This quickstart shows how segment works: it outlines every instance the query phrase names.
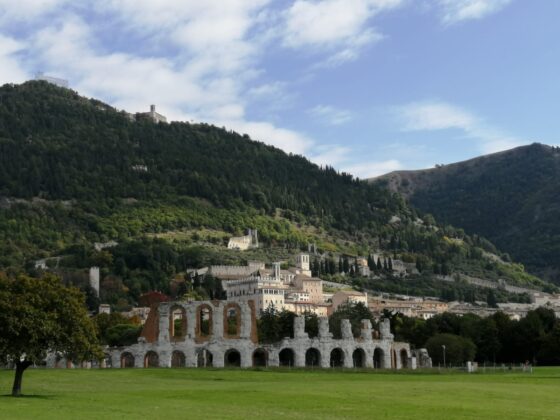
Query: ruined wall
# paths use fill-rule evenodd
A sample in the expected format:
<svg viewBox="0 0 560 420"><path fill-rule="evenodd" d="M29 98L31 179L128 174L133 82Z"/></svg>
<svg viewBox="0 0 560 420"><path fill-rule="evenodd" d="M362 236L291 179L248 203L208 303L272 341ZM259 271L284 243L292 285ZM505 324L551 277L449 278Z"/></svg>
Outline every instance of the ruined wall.
<svg viewBox="0 0 560 420"><path fill-rule="evenodd" d="M369 320L363 320L360 337L353 337L349 320L342 320L342 339L334 339L330 332L327 318L319 318L319 337L310 338L305 331L305 317L296 317L294 321L294 338L288 337L276 343L266 345L258 343L255 307L253 302L204 301L200 302L163 302L152 311L137 344L128 347L107 349L106 365L114 368L125 367L172 367L237 366L241 367L268 366L370 368L409 368L414 369L428 359L427 353L422 353L422 360L418 360L411 352L409 344L394 341L388 320L381 322L379 334L373 330Z"/></svg>

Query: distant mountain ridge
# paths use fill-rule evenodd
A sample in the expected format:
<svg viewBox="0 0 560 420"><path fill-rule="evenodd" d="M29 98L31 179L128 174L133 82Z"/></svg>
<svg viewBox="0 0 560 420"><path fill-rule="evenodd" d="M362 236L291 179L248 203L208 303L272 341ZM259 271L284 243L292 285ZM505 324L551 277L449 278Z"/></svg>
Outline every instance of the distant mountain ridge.
<svg viewBox="0 0 560 420"><path fill-rule="evenodd" d="M433 214L439 221L463 228L470 234L479 234L489 239L502 250L507 252L516 260L525 264L530 271L560 284L560 148L535 143L529 145L456 163L419 171L396 171L370 181L404 195L411 204L422 211Z"/></svg>

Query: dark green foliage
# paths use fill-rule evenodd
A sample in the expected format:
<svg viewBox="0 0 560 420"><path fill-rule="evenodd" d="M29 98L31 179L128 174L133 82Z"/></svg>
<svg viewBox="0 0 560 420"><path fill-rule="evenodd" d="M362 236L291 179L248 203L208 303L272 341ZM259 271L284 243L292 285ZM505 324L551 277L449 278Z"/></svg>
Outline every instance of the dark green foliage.
<svg viewBox="0 0 560 420"><path fill-rule="evenodd" d="M361 332L362 320L368 319L375 325L374 317L367 307L367 306L360 302L356 304L347 303L339 306L333 314L329 318L329 326L334 338L341 338L341 319L349 319L351 324L352 330L354 337L359 337Z"/></svg>
<svg viewBox="0 0 560 420"><path fill-rule="evenodd" d="M307 312L304 314L305 318L305 331L311 339L312 338L318 337L319 333L319 318L316 313Z"/></svg>
<svg viewBox="0 0 560 420"><path fill-rule="evenodd" d="M273 306L269 306L266 310L263 311L257 323L259 342L264 343L272 343L277 342L287 337L292 339L294 335L293 323L296 316L294 313L286 310L278 311Z"/></svg>
<svg viewBox="0 0 560 420"><path fill-rule="evenodd" d="M426 347L432 359L433 365L444 365L444 350L443 346L445 346L445 366L449 365L454 366L461 365L466 362L473 360L476 352L476 347L472 340L453 334L437 334L429 339L426 344Z"/></svg>
<svg viewBox="0 0 560 420"><path fill-rule="evenodd" d="M106 338L108 346L126 346L131 345L136 343L142 328L143 327L129 324L118 324L107 329L105 333Z"/></svg>
<svg viewBox="0 0 560 420"><path fill-rule="evenodd" d="M410 342L414 347L419 348L427 346L431 339L436 336L449 334L470 340L475 345L476 353L470 360L475 360L481 363L491 364L498 363L523 363L527 361L539 364L560 364L560 342L559 338L560 322L554 315L554 311L544 308L539 308L528 312L527 316L518 321L512 320L502 312L498 312L491 316L483 318L471 314L463 316L446 313L439 315L427 320L409 318L399 314L390 316L393 330L396 339ZM442 358L441 343L431 341L434 353L430 351L431 358L440 362Z"/></svg>
<svg viewBox="0 0 560 420"><path fill-rule="evenodd" d="M108 330L116 326L121 325L128 325L132 327L138 327L132 319L127 318L120 313L116 312L112 312L111 314L103 313L97 315L93 317L97 330L97 334L99 338L100 343L105 344L109 344Z"/></svg>

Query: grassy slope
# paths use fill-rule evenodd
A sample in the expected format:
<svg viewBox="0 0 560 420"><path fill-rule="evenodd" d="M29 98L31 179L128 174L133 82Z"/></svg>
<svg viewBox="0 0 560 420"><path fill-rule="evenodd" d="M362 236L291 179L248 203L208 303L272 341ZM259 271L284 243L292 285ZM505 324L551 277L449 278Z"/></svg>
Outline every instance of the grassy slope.
<svg viewBox="0 0 560 420"><path fill-rule="evenodd" d="M560 368L539 368L532 374L505 373L468 375L462 374L415 373L410 374L326 371L263 371L170 369L132 370L31 370L24 376L24 390L29 397L18 399L0 396L0 417L8 419L27 418L78 418L82 419L117 418L228 418L234 419L253 418L389 418L408 419L491 418L495 419L558 418L558 398ZM0 371L0 386L4 394L11 386L12 372Z"/></svg>

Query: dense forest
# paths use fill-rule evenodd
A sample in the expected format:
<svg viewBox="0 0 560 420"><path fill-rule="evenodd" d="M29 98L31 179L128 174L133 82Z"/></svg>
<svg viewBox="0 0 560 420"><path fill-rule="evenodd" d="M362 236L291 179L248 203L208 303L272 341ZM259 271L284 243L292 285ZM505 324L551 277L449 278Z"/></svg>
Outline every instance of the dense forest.
<svg viewBox="0 0 560 420"><path fill-rule="evenodd" d="M186 269L212 263L242 262L243 256L226 250L227 237L250 228L258 229L264 253L306 249L308 243L315 243L322 255L365 255L376 250L412 263L425 275L460 272L495 280L502 278L513 284L543 286L540 280L525 273L521 266L491 256L499 253L492 243L477 235L470 236L449 225L439 225L430 214L418 214L400 195L327 167L319 167L303 157L289 154L243 135L205 124L135 122L125 113L96 100L82 97L70 90L36 81L0 87L0 270L33 270L33 260L56 256L61 258L48 260L49 267L63 273L69 282L81 276L71 270L82 270L93 264L101 267L106 292L112 302L128 293L134 299L143 291L155 289L168 291L170 281ZM117 240L118 246L100 251L94 249L93 243Z"/></svg>
<svg viewBox="0 0 560 420"><path fill-rule="evenodd" d="M412 205L424 211L434 214L438 220L465 229L468 233L481 235L489 239L514 259L521 262L532 272L560 284L560 164L560 148L535 143L508 151L423 171L404 171L392 173L378 179L377 185L389 185L390 189L407 195Z"/></svg>

